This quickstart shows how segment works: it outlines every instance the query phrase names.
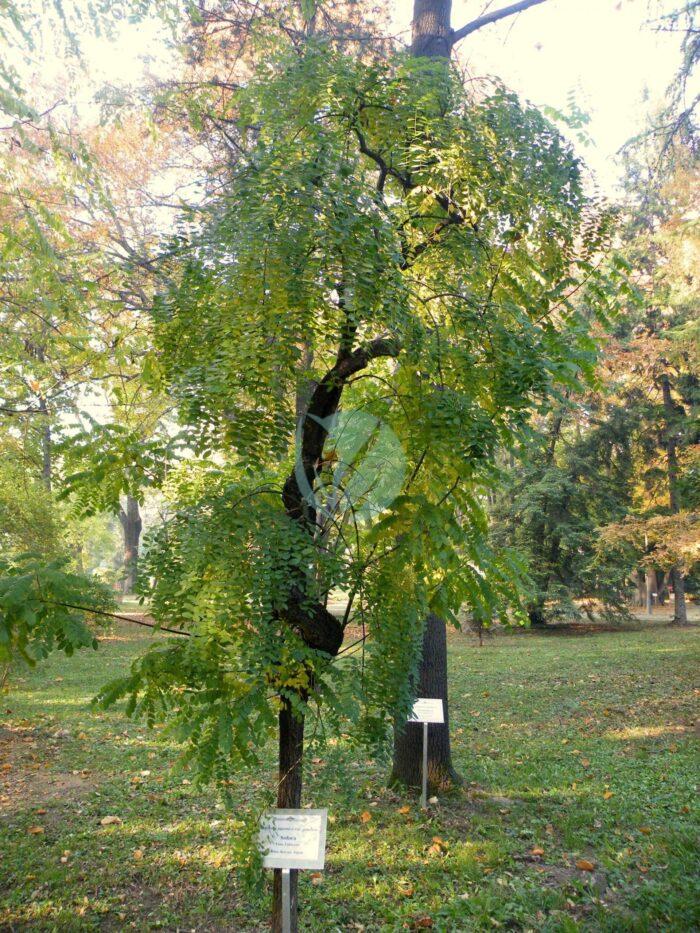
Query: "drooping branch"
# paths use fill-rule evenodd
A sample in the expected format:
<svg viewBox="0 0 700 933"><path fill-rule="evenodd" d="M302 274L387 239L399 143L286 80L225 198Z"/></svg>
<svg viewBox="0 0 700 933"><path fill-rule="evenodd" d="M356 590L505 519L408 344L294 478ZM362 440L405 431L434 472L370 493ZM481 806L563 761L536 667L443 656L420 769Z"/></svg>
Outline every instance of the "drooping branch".
<svg viewBox="0 0 700 933"><path fill-rule="evenodd" d="M490 12L468 23L464 26L457 30L453 31L451 38L453 46L468 35L486 26L499 20L516 14L541 3L545 2L545 0L520 0L520 1L501 9Z"/></svg>

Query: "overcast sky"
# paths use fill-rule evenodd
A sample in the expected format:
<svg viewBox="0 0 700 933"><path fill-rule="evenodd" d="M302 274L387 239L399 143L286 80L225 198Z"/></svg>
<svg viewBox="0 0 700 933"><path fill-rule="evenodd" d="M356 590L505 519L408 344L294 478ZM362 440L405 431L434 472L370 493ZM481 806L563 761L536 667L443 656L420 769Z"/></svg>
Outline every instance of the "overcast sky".
<svg viewBox="0 0 700 933"><path fill-rule="evenodd" d="M650 0L548 0L540 5L472 34L458 46L459 56L473 75L493 74L534 103L566 109L568 95L573 91L578 105L588 112L592 120L587 130L595 145L580 150L606 192L612 195L620 173L614 155L627 140L644 128L647 116L662 102L667 87L679 63L679 36L655 31L648 26ZM157 73L170 54L159 39L159 25L144 23L123 29L117 41L86 39L83 45L90 78L80 95L87 101L101 81L138 83L143 70L143 56L149 56ZM511 0L453 0L453 26L457 28L486 10L508 5ZM412 0L395 0L395 28L409 41ZM653 0L654 6L678 7L682 0ZM43 61L45 70L60 69L60 62Z"/></svg>

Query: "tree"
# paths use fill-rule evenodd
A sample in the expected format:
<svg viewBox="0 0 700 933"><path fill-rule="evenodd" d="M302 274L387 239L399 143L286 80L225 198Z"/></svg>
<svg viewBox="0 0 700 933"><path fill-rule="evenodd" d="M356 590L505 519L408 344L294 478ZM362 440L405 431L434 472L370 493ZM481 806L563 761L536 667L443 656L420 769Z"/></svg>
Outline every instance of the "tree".
<svg viewBox="0 0 700 933"><path fill-rule="evenodd" d="M637 471L628 521L614 523L606 533L604 541L633 544L632 563L639 563L647 572L647 579L652 581L656 568L668 573L674 592L674 621L683 625L687 620L685 601L686 575L692 567L692 536L697 534L693 516L697 508L698 437L696 419L699 386L697 306L698 294L698 226L693 212L697 197L697 157L691 147L677 146L666 158L663 171L658 170L658 146L650 145L629 162L625 247L641 297L641 306L631 309L621 323L607 362L609 374L637 421L635 439ZM677 516L678 548L674 545L673 516ZM671 554L678 555L678 563L668 563Z"/></svg>
<svg viewBox="0 0 700 933"><path fill-rule="evenodd" d="M445 711L445 724L434 726L430 731L428 754L428 767L435 787L461 781L452 764L450 744L446 638L445 620L433 618L426 624L421 655L423 659L415 688L429 692L425 695L442 698ZM492 23L537 5L544 0L525 0L485 14L454 31L451 26L451 0L415 0L413 10L411 54L418 58L425 57L435 62L448 61L456 42ZM391 780L414 786L420 786L422 765L420 744L414 728L402 728L399 723L396 732Z"/></svg>
<svg viewBox="0 0 700 933"><path fill-rule="evenodd" d="M469 99L456 73L399 55L371 65L339 53L326 38L310 36L291 53L281 50L234 98L228 131L239 155L228 164L227 184L212 190L181 269L174 260L170 271L177 284L156 306L156 335L163 381L178 404L188 442L201 458L172 471L166 483L171 518L150 536L145 558L152 614L191 635L158 647L134 663L130 677L104 690L104 703L127 693L134 712L175 717L202 778L227 777L231 766L252 763L276 720L279 735L278 807L300 806L305 719L323 713L329 727L352 731L352 741L383 742L394 716L405 717L413 698L409 678L418 656L426 615L453 619L465 603L488 615L513 599L513 570L506 555L490 550L480 491L490 483L493 452L524 424L533 401L545 402L555 382L576 383L576 372L591 363L584 322L569 300L569 291L600 284L592 259L607 242L608 222L582 194L578 162L551 124L499 87L482 102ZM350 617L366 627L360 652L341 644ZM342 590L349 598L342 620L327 610L328 595ZM275 879L275 923L279 926L279 882Z"/></svg>

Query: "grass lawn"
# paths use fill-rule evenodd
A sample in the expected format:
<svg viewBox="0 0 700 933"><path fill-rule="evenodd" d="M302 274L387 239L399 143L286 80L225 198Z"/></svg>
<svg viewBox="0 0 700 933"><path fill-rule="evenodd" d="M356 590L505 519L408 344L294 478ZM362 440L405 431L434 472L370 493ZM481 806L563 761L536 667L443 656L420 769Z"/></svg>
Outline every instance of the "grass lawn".
<svg viewBox="0 0 700 933"><path fill-rule="evenodd" d="M301 874L302 931L529 930L689 931L700 928L697 849L697 761L694 726L698 700L699 629L651 628L577 636L521 635L493 637L480 649L470 635L452 635L450 649L454 757L466 787L421 814L415 793L401 795L384 788L385 765L349 760L341 783L336 768L318 759L308 764L305 802L330 808L326 872ZM10 693L0 696L0 930L265 930L269 906L266 890L251 898L237 876L232 843L256 791L273 783L273 763L265 773L246 776L235 790L238 810L227 813L213 791L197 791L185 776L168 773L177 751L158 732L125 720L118 710L95 714L87 704L100 685L120 672L150 640L148 631L120 624L99 650L68 659L56 656L35 671L15 671ZM106 815L121 820L102 826Z"/></svg>

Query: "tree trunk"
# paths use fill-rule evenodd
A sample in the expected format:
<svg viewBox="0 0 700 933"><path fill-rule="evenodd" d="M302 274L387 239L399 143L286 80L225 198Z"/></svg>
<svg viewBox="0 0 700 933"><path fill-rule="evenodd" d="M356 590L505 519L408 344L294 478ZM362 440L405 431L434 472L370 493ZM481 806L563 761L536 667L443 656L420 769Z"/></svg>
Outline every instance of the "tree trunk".
<svg viewBox="0 0 700 933"><path fill-rule="evenodd" d="M279 778L277 800L277 808L299 809L301 805L303 762L304 719L294 715L291 706L287 700L283 700L282 708L279 714ZM272 933L282 933L282 872L278 868L274 872L272 917ZM291 917L291 933L298 933L298 871L290 870Z"/></svg>
<svg viewBox="0 0 700 933"><path fill-rule="evenodd" d="M687 625L688 621L685 594L685 582L683 573L679 567L673 567L670 573L674 594L674 611L673 624L682 625Z"/></svg>
<svg viewBox="0 0 700 933"><path fill-rule="evenodd" d="M533 628L543 628L547 627L547 622L544 610L544 604L539 602L528 606L527 612L530 625Z"/></svg>
<svg viewBox="0 0 700 933"><path fill-rule="evenodd" d="M645 577L641 570L637 569L635 579L636 592L635 601L635 605L639 608L644 608L646 601L646 590Z"/></svg>
<svg viewBox="0 0 700 933"><path fill-rule="evenodd" d="M452 766L449 726L446 625L443 620L431 613L427 618L423 638L422 657L417 684L416 696L428 698L442 698L445 716L445 724L430 724L428 732L428 785L433 792L463 782ZM395 728L393 766L390 782L420 788L422 781L422 724L402 723Z"/></svg>
<svg viewBox="0 0 700 933"><path fill-rule="evenodd" d="M139 508L138 500L131 496L127 496L126 503L126 510L120 508L119 518L122 526L124 543L124 561L125 573L123 587L124 594L130 594L134 592L137 578L140 535L142 530L142 521Z"/></svg>
<svg viewBox="0 0 700 933"><path fill-rule="evenodd" d="M646 568L645 575L645 585L646 607L646 611L648 615L652 615L653 609L653 602L654 594L657 594L657 578L656 571L651 568Z"/></svg>
<svg viewBox="0 0 700 933"><path fill-rule="evenodd" d="M415 0L413 14L411 54L418 57L449 58L452 50L451 0Z"/></svg>

